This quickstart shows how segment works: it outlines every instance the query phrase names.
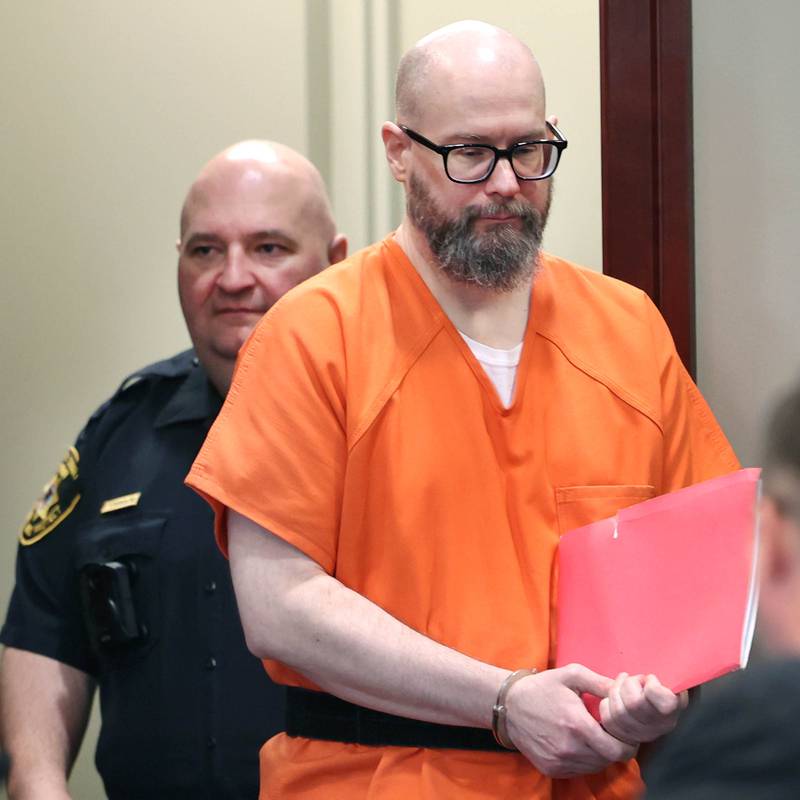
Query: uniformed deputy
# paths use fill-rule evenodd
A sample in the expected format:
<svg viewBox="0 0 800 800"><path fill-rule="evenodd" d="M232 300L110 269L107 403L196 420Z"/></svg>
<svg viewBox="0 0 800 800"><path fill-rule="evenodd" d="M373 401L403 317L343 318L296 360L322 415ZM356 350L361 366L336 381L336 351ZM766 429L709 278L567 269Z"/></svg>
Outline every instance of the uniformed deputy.
<svg viewBox="0 0 800 800"><path fill-rule="evenodd" d="M99 687L103 721L95 760L110 798L254 798L258 790L258 748L283 725L283 695L246 650L227 564L214 545L212 513L182 482L228 390L237 351L259 317L288 289L346 254L346 238L336 233L322 179L308 160L280 144L243 141L210 160L190 190L182 211L178 269L181 303L194 348L133 374L88 422L24 524L18 553L16 584L0 639L5 644L0 685L3 740L12 762L9 786L11 797L69 798L66 780L83 735L95 682Z"/></svg>

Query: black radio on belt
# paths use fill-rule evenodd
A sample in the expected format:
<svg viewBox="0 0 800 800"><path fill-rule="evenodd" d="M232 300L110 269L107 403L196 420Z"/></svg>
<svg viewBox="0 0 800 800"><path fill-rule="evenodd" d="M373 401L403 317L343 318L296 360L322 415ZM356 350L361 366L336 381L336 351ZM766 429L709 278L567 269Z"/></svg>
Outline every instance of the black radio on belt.
<svg viewBox="0 0 800 800"><path fill-rule="evenodd" d="M138 619L133 597L132 586L136 578L136 569L134 564L121 561L111 561L104 563L91 563L84 566L80 573L80 588L85 622L93 646L106 648L123 645L142 640L147 636L147 629Z"/></svg>

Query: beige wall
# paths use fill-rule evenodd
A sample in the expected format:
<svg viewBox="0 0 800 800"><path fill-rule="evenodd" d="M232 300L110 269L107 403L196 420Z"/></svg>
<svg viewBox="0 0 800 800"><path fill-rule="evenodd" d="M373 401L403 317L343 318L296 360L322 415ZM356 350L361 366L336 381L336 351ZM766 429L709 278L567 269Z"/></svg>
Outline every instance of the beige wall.
<svg viewBox="0 0 800 800"><path fill-rule="evenodd" d="M798 224L800 218L800 153L797 144L800 119L796 82L800 67L796 33L800 25L800 5L793 0L774 0L760 5L743 0L700 0L694 3L694 109L698 381L743 462L757 465L760 454L759 439L764 417L785 386L800 379L800 315L798 311L800 255Z"/></svg>
<svg viewBox="0 0 800 800"><path fill-rule="evenodd" d="M0 398L3 450L0 519L4 533L0 553L0 592L3 608L11 585L16 533L32 502L88 416L131 370L187 346L175 288L175 244L179 208L186 188L205 159L226 145L242 138L265 135L306 150L305 29L304 4L231 0L225 4L172 0L160 1L82 0L78 3L35 0L29 3L4 2L0 9L1 141L0 152L0 224L2 228L2 391ZM90 736L73 779L75 796L87 800L102 796L91 762L95 743Z"/></svg>
<svg viewBox="0 0 800 800"><path fill-rule="evenodd" d="M2 229L2 397L3 480L0 484L0 604L4 604L12 584L16 532L35 497L89 414L131 370L187 346L175 288L175 243L179 207L188 184L207 157L236 140L254 136L280 139L315 158L329 182L339 224L357 248L386 233L398 222L403 204L387 172L378 134L380 122L391 117L391 80L400 50L436 26L467 16L498 23L518 32L538 53L548 84L549 111L557 114L571 144L559 170L556 198L546 244L556 252L599 269L601 262L600 217L598 14L595 0L504 2L495 8L476 1L380 0L310 0L288 3L235 0L222 4L184 0L83 0L79 3L34 1L0 6L0 88L3 112L0 130L0 222ZM103 796L92 766L94 731L89 735L72 780L74 796L87 800Z"/></svg>

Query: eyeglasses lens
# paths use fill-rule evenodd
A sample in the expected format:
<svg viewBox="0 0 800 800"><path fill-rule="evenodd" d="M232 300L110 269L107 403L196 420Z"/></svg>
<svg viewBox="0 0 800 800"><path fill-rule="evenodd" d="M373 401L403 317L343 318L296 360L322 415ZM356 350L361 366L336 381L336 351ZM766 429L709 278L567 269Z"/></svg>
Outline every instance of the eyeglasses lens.
<svg viewBox="0 0 800 800"><path fill-rule="evenodd" d="M453 150L448 154L447 167L450 178L459 181L480 181L486 178L493 168L495 157L494 151L488 147L476 145ZM555 165L557 157L557 148L550 144L528 144L515 147L512 152L512 162L515 171L520 178L539 178L550 173Z"/></svg>

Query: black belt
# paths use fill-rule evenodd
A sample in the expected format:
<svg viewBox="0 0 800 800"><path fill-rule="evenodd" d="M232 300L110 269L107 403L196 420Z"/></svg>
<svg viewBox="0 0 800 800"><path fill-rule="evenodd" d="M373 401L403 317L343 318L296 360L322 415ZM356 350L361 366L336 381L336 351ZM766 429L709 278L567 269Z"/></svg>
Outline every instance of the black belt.
<svg viewBox="0 0 800 800"><path fill-rule="evenodd" d="M376 746L397 746L511 752L497 744L490 730L425 722L368 709L324 693L287 686L286 733L291 736Z"/></svg>

